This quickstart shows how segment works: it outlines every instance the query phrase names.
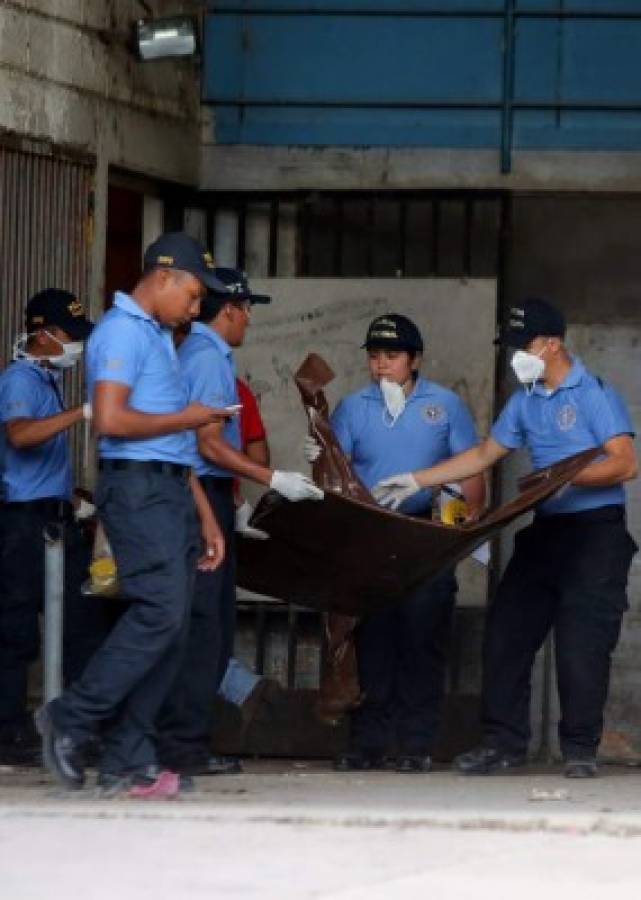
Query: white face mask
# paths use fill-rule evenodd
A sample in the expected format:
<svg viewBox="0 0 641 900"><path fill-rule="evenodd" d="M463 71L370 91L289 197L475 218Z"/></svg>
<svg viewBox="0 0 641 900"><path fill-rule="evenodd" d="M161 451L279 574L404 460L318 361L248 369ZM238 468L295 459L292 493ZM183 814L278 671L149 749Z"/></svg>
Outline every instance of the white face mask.
<svg viewBox="0 0 641 900"><path fill-rule="evenodd" d="M525 385L532 385L543 376L545 368L545 363L542 358L547 346L547 345L537 354L529 353L523 350L517 350L513 355L511 361L511 366L519 382Z"/></svg>
<svg viewBox="0 0 641 900"><path fill-rule="evenodd" d="M404 410L406 405L406 397L402 385L383 378L380 382L380 386L387 413L391 422L391 426L393 426Z"/></svg>
<svg viewBox="0 0 641 900"><path fill-rule="evenodd" d="M48 362L56 368L65 369L73 367L79 360L83 351L83 342L77 341L66 343L61 341L46 330L45 334L61 346L63 352L59 355L53 356L34 356L26 351L26 345L31 335L24 333L18 336L13 345L12 360L25 360L39 363L43 362Z"/></svg>

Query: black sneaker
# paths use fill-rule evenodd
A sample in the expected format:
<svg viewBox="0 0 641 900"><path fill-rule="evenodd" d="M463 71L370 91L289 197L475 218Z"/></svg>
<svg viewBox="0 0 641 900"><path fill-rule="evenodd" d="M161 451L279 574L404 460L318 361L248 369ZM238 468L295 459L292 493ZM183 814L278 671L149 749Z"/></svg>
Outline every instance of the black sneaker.
<svg viewBox="0 0 641 900"><path fill-rule="evenodd" d="M179 793L182 795L196 793L196 784L193 776L185 774L179 774Z"/></svg>
<svg viewBox="0 0 641 900"><path fill-rule="evenodd" d="M484 775L526 765L526 755L511 754L499 748L482 745L470 751L459 755L453 761L453 766L459 773L469 775Z"/></svg>
<svg viewBox="0 0 641 900"><path fill-rule="evenodd" d="M396 772L403 773L426 773L431 771L432 767L432 758L428 755L423 755L405 754L397 757L394 768Z"/></svg>
<svg viewBox="0 0 641 900"><path fill-rule="evenodd" d="M132 776L130 775L107 773L102 772L98 774L96 784L96 793L97 799L112 799L125 793L132 786Z"/></svg>
<svg viewBox="0 0 641 900"><path fill-rule="evenodd" d="M37 709L34 718L35 725L43 740L43 755L45 768L59 780L62 784L71 789L78 790L82 788L85 780L84 761L79 747L69 735L65 735L55 727L51 713L51 702Z"/></svg>
<svg viewBox="0 0 641 900"><path fill-rule="evenodd" d="M333 762L333 769L338 772L361 771L368 771L374 769L386 769L386 759L383 754L370 753L366 753L362 751L352 751L340 755L335 758Z"/></svg>
<svg viewBox="0 0 641 900"><path fill-rule="evenodd" d="M597 776L598 772L597 762L596 758L585 758L571 759L565 760L564 769L564 776L567 778L591 778Z"/></svg>

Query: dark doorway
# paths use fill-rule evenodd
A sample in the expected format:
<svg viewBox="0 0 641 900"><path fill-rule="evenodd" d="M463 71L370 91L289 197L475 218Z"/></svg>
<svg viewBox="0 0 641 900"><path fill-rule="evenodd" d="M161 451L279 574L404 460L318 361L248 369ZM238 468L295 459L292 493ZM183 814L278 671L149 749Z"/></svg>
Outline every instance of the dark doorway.
<svg viewBox="0 0 641 900"><path fill-rule="evenodd" d="M110 185L108 191L107 235L105 277L105 310L111 305L113 296L115 290L129 291L133 288L141 273L142 264L143 212L144 194L118 185Z"/></svg>

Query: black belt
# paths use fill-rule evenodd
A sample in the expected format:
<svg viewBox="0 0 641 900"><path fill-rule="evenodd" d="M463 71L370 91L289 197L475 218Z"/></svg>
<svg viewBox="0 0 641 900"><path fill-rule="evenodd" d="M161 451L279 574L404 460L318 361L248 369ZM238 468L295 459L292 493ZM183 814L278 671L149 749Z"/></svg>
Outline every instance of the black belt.
<svg viewBox="0 0 641 900"><path fill-rule="evenodd" d="M534 521L537 525L560 526L594 522L608 522L625 521L625 507L621 504L611 504L603 506L572 512L547 514L538 512L535 516Z"/></svg>
<svg viewBox="0 0 641 900"><path fill-rule="evenodd" d="M170 462L155 460L148 461L116 458L100 458L98 466L101 471L119 471L150 472L177 477L183 480L188 480L191 471L191 467Z"/></svg>
<svg viewBox="0 0 641 900"><path fill-rule="evenodd" d="M202 475L204 476L199 476L199 481L204 485L209 484L217 488L231 490L234 484L234 477L229 476Z"/></svg>
<svg viewBox="0 0 641 900"><path fill-rule="evenodd" d="M69 501L58 498L40 498L26 501L12 501L3 503L1 508L9 510L24 511L31 511L47 517L55 521L69 522L73 520L73 506Z"/></svg>

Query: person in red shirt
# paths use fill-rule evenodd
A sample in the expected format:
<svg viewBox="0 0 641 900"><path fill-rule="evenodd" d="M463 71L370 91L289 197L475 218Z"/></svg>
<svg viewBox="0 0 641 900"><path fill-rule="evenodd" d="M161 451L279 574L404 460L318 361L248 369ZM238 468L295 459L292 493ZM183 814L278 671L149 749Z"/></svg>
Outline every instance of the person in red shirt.
<svg viewBox="0 0 641 900"><path fill-rule="evenodd" d="M242 405L240 416L240 425L242 449L252 459L260 465L269 466L270 460L270 453L267 441L265 427L260 413L257 399L248 384L240 378L236 378L239 400Z"/></svg>

